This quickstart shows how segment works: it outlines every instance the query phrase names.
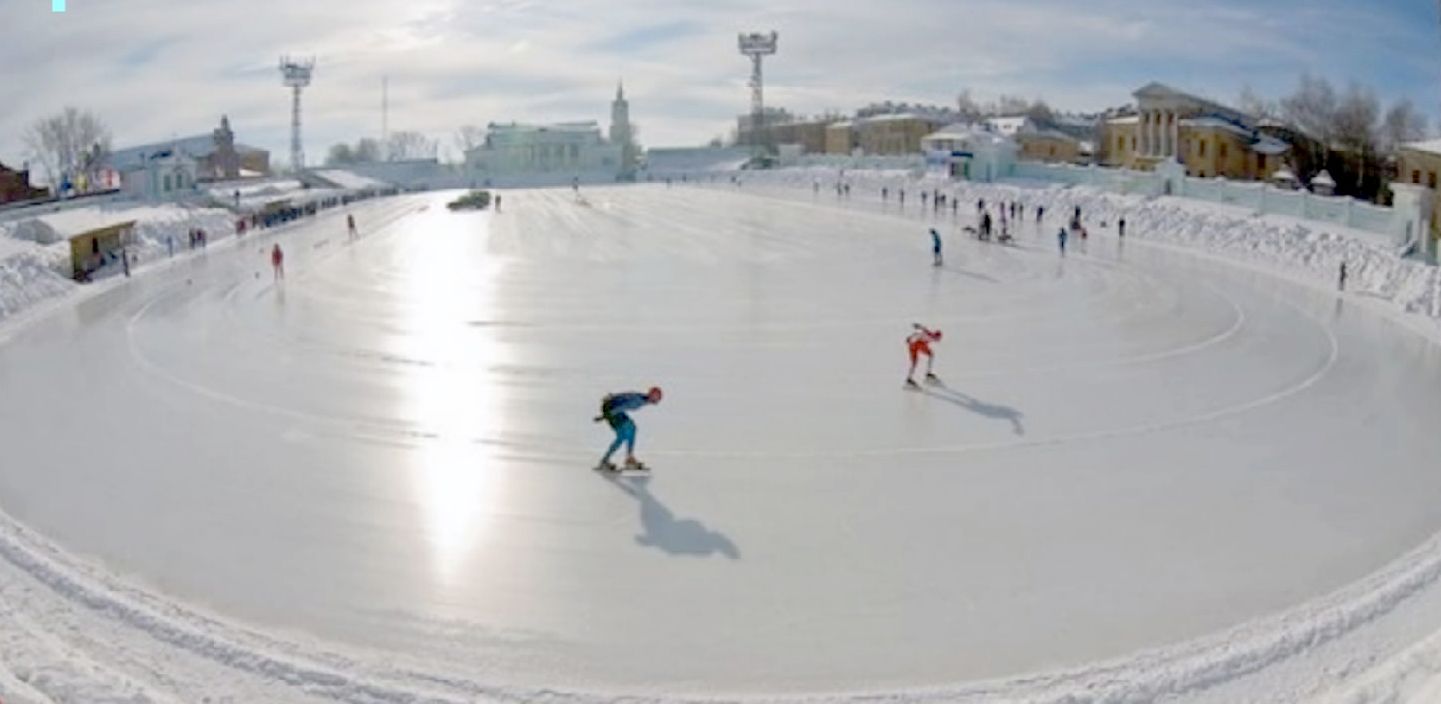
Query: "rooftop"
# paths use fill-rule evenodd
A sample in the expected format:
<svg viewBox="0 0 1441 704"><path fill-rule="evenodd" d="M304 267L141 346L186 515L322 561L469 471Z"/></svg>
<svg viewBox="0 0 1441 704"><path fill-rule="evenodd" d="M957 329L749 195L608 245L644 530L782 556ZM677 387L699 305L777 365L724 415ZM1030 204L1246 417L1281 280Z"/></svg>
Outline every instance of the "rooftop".
<svg viewBox="0 0 1441 704"><path fill-rule="evenodd" d="M146 158L165 152L177 151L195 158L202 158L215 154L216 148L213 133L190 136L125 148L111 152L105 160L113 168L123 171L143 165ZM238 154L257 153L265 151L261 149L237 143L234 148Z"/></svg>
<svg viewBox="0 0 1441 704"><path fill-rule="evenodd" d="M1432 139L1423 141L1406 143L1401 145L1402 149L1432 154L1441 155L1441 139Z"/></svg>

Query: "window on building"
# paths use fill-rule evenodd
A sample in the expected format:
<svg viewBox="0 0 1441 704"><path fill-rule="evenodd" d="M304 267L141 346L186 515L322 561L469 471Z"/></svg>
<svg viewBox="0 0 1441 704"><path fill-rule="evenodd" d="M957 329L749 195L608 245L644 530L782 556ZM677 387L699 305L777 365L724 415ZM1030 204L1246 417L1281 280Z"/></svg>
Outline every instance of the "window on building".
<svg viewBox="0 0 1441 704"><path fill-rule="evenodd" d="M1266 160L1266 156L1263 154L1257 154L1257 175L1260 177L1264 177L1267 171Z"/></svg>
<svg viewBox="0 0 1441 704"><path fill-rule="evenodd" d="M1420 174L1420 170L1413 170L1411 176L1411 183L1418 185L1421 183Z"/></svg>
<svg viewBox="0 0 1441 704"><path fill-rule="evenodd" d="M1222 142L1219 147L1219 157L1223 160L1227 159L1228 153L1228 145L1224 142Z"/></svg>
<svg viewBox="0 0 1441 704"><path fill-rule="evenodd" d="M172 181L170 175L166 174L163 178L163 192L170 192L172 189Z"/></svg>
<svg viewBox="0 0 1441 704"><path fill-rule="evenodd" d="M1428 186L1432 189L1437 189L1437 173L1433 171L1428 173Z"/></svg>
<svg viewBox="0 0 1441 704"><path fill-rule="evenodd" d="M1134 135L1131 138L1131 151L1135 151L1137 147L1137 139Z"/></svg>
<svg viewBox="0 0 1441 704"><path fill-rule="evenodd" d="M1206 142L1203 140L1199 140L1199 157L1206 157Z"/></svg>

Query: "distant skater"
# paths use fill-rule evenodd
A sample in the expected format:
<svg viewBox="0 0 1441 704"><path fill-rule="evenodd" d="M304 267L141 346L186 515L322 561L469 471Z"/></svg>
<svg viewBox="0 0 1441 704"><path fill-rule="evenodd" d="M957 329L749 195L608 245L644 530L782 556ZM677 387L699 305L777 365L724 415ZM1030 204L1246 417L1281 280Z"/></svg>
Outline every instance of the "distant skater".
<svg viewBox="0 0 1441 704"><path fill-rule="evenodd" d="M1126 222L1124 217L1120 217L1117 224L1118 226L1118 235L1121 239L1125 237L1125 228Z"/></svg>
<svg viewBox="0 0 1441 704"><path fill-rule="evenodd" d="M1065 227L1058 229L1057 237L1059 250L1061 255L1064 256L1066 252L1066 244L1068 235Z"/></svg>
<svg viewBox="0 0 1441 704"><path fill-rule="evenodd" d="M275 280L279 281L284 279L284 255L278 243L273 246L271 254L271 261Z"/></svg>
<svg viewBox="0 0 1441 704"><path fill-rule="evenodd" d="M646 466L635 458L634 449L636 434L636 426L628 414L649 405L657 405L662 399L662 389L653 386L646 393L628 392L607 395L602 399L600 415L594 418L595 422L605 421L616 434L615 439L606 452L596 469L610 471L619 471L616 465L611 461L611 457L622 445L626 445L626 457L623 468L634 470L646 470Z"/></svg>
<svg viewBox="0 0 1441 704"><path fill-rule="evenodd" d="M502 197L500 194L496 194L494 199L495 203L495 209L498 214L501 210Z"/></svg>
<svg viewBox="0 0 1441 704"><path fill-rule="evenodd" d="M920 388L913 378L920 355L924 355L927 359L926 380L933 383L940 382L933 372L934 353L931 348L931 344L940 342L942 338L941 330L931 330L916 322L913 326L915 331L906 338L906 342L910 360L910 366L905 383L908 388Z"/></svg>
<svg viewBox="0 0 1441 704"><path fill-rule="evenodd" d="M933 265L939 267L943 265L942 248L942 241L938 232L935 228L931 228L930 233L933 249Z"/></svg>
<svg viewBox="0 0 1441 704"><path fill-rule="evenodd" d="M1348 276L1346 261L1341 261L1339 268L1338 290L1345 291L1346 284Z"/></svg>
<svg viewBox="0 0 1441 704"><path fill-rule="evenodd" d="M348 237L350 240L354 240L358 238L358 233L353 214L347 214L347 221Z"/></svg>

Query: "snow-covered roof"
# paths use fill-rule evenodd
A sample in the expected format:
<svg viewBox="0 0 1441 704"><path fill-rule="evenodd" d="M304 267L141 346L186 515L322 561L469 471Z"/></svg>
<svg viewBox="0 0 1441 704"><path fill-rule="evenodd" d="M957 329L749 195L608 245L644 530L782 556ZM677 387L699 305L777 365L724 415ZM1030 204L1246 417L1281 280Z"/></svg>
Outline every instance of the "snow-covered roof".
<svg viewBox="0 0 1441 704"><path fill-rule="evenodd" d="M1072 136L1063 132L1052 129L1042 129L1038 130L1022 130L1017 132L1015 136L1018 140L1030 138L1038 138L1053 139L1071 143L1079 143L1079 140Z"/></svg>
<svg viewBox="0 0 1441 704"><path fill-rule="evenodd" d="M959 137L969 135L977 131L984 131L983 128L973 124L961 122L957 122L948 125L926 136L925 139L953 137Z"/></svg>
<svg viewBox="0 0 1441 704"><path fill-rule="evenodd" d="M1016 116L1005 116L989 118L985 121L994 130L1006 135L1013 135L1027 127L1030 123L1030 119L1026 116L1022 115Z"/></svg>
<svg viewBox="0 0 1441 704"><path fill-rule="evenodd" d="M108 155L106 161L111 167L121 171L130 170L143 165L145 158L165 152L179 152L197 159L207 157L215 153L217 148L212 134L197 135L130 147L114 151ZM237 143L233 146L238 154L261 153L265 150Z"/></svg>
<svg viewBox="0 0 1441 704"><path fill-rule="evenodd" d="M1441 139L1434 139L1422 141L1405 143L1401 145L1401 148L1413 151L1439 155L1441 155Z"/></svg>
<svg viewBox="0 0 1441 704"><path fill-rule="evenodd" d="M1140 118L1139 114L1131 114L1110 118L1106 120L1107 124L1116 125L1124 125L1139 124Z"/></svg>
<svg viewBox="0 0 1441 704"><path fill-rule="evenodd" d="M543 131L562 132L581 132L588 133L600 131L599 123L593 120L586 121L566 122L543 124L520 123L514 122L501 124L493 123L487 127L491 132L539 132Z"/></svg>
<svg viewBox="0 0 1441 704"><path fill-rule="evenodd" d="M112 211L91 207L70 210L36 216L34 220L42 224L55 234L53 241L67 240L84 233L117 225L132 224L138 219L134 214L123 211Z"/></svg>
<svg viewBox="0 0 1441 704"><path fill-rule="evenodd" d="M1204 115L1195 117L1182 119L1179 124L1183 126L1194 128L1222 130L1251 141L1248 146L1253 152L1269 155L1276 155L1285 153L1290 150L1290 146L1285 142L1274 137L1248 128L1232 120L1213 115Z"/></svg>
<svg viewBox="0 0 1441 704"><path fill-rule="evenodd" d="M1334 188L1337 184L1327 171L1323 169L1317 175L1312 178L1310 182L1312 186L1320 186Z"/></svg>
<svg viewBox="0 0 1441 704"><path fill-rule="evenodd" d="M912 113L896 113L890 114L876 115L862 119L861 122L866 122L870 123L894 121L925 120L929 121L929 119Z"/></svg>
<svg viewBox="0 0 1441 704"><path fill-rule="evenodd" d="M1250 145L1250 149L1254 152L1271 156L1287 153L1290 149L1290 145L1280 140L1270 136L1262 135L1258 140Z"/></svg>
<svg viewBox="0 0 1441 704"><path fill-rule="evenodd" d="M342 188L353 189L362 189L384 187L384 183L349 171L336 169L327 169L314 172L322 178Z"/></svg>

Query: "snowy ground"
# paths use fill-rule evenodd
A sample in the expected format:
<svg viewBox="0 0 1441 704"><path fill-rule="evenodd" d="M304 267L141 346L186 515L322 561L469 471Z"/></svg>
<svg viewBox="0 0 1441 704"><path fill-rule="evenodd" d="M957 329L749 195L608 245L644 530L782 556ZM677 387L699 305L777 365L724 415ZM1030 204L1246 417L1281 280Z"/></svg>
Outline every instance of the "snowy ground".
<svg viewBox="0 0 1441 704"><path fill-rule="evenodd" d="M1419 641L1440 626L1441 480L1428 460L1441 448L1441 356L1435 343L1379 314L1381 295L1345 296L1140 241L1119 242L1104 229L1060 258L1049 227L1024 229L1017 247L980 244L959 233L971 213L934 219L947 233L947 267L931 268L925 226L933 214L794 189L644 187L506 192L503 213L449 214L443 194L377 200L358 216L365 238L348 246L335 211L286 233L288 281L272 283L264 237L176 264L23 327L0 350L0 506L10 518L0 524L0 694L7 701L598 701L878 693L871 701L1302 701L1327 691L1379 702L1399 679L1369 667L1390 657L1435 662ZM602 393L655 383L667 388L666 402L637 416L651 479L598 477L588 469L609 435L589 420ZM937 367L947 386L905 393L902 338L918 319L946 330Z"/></svg>

